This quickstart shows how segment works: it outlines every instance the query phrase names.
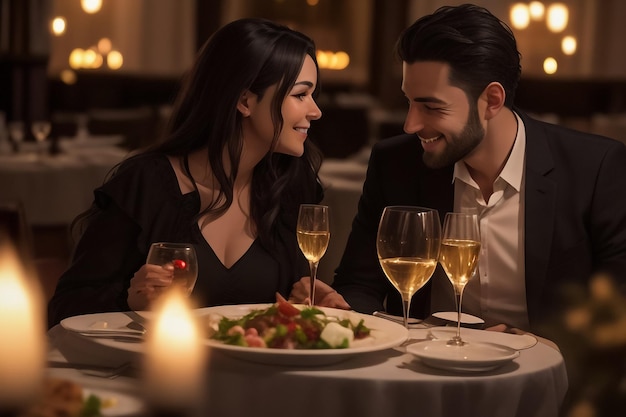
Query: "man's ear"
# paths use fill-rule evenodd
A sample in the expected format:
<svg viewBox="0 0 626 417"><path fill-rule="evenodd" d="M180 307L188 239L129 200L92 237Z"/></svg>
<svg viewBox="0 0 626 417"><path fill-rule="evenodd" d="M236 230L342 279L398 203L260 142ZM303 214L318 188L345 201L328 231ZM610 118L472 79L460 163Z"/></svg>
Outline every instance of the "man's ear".
<svg viewBox="0 0 626 417"><path fill-rule="evenodd" d="M250 116L251 110L250 105L252 96L254 96L249 90L245 90L241 95L237 103L237 108L244 118Z"/></svg>
<svg viewBox="0 0 626 417"><path fill-rule="evenodd" d="M506 97L506 93L504 87L498 82L492 82L483 90L482 97L487 103L485 110L485 118L488 119L495 117L504 106L505 101Z"/></svg>

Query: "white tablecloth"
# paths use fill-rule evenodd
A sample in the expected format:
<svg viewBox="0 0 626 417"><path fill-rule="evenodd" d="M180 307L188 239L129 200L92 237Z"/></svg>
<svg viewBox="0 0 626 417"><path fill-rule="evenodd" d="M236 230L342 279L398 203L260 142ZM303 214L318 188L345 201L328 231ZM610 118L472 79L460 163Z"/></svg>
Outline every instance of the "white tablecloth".
<svg viewBox="0 0 626 417"><path fill-rule="evenodd" d="M413 355L392 349L365 354L336 364L316 367L267 365L242 360L218 351L211 351L207 374L208 390L204 399L205 415L226 416L267 416L296 415L300 417L375 417L444 416L448 417L481 416L557 417L567 389L567 377L563 358L557 350L538 342L534 347L522 350L518 358L498 369L482 373L457 373L429 368ZM140 368L142 355L128 350L119 350L73 334L58 326L49 331L52 346L51 357L57 367L64 364L66 358L72 363L106 365L116 366L127 361ZM120 379L120 391L141 374L135 370L126 378ZM53 363L51 371L71 376L69 369L57 369ZM135 392L140 392L140 379L135 379ZM81 381L89 386L92 381L82 376ZM114 382L108 382L108 389L116 389ZM95 378L92 382L99 383L101 378ZM414 336L421 331L411 330Z"/></svg>
<svg viewBox="0 0 626 417"><path fill-rule="evenodd" d="M64 151L57 155L39 155L35 152L24 151L18 154L0 155L0 201L4 202L21 201L24 207L27 221L33 225L65 225L71 223L75 216L88 208L93 200L93 190L102 184L108 171L126 156L128 151L111 145L107 138L100 141L96 140L74 145L68 142L61 141Z"/></svg>

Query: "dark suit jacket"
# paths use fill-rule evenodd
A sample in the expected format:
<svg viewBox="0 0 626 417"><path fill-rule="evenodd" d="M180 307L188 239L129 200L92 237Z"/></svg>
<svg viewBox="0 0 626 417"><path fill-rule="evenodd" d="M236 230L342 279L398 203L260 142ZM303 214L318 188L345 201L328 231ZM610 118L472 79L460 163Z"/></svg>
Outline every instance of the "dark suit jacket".
<svg viewBox="0 0 626 417"><path fill-rule="evenodd" d="M531 329L562 307L561 298L565 283L586 284L594 272L607 270L624 286L626 271L626 145L614 140L571 130L532 119L518 111L524 122L526 132L525 259L527 305ZM387 311L402 315L401 298L385 277L378 263L375 242L378 224L383 208L389 205L416 205L438 209L442 221L446 212L452 211L454 202L453 166L437 170L427 168L422 161L423 150L415 135L403 135L379 141L373 148L363 191L342 260L337 270L333 285L357 311L369 313L383 308L383 300L388 296ZM413 297L410 315L424 318L430 313L430 289L434 280L447 279L439 265L432 280Z"/></svg>

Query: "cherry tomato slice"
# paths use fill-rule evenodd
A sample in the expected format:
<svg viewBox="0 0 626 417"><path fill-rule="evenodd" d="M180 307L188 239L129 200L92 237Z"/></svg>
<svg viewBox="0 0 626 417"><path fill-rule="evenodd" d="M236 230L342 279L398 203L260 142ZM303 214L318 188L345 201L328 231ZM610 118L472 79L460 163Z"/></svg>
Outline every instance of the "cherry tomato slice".
<svg viewBox="0 0 626 417"><path fill-rule="evenodd" d="M187 265L185 261L184 260L176 259L172 261L172 263L175 269L185 269Z"/></svg>

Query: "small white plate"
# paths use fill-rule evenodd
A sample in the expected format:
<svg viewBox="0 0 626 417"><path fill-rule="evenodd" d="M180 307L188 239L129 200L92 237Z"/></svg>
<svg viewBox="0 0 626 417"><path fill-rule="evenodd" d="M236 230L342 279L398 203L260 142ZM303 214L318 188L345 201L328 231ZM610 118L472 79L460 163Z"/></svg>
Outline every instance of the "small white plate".
<svg viewBox="0 0 626 417"><path fill-rule="evenodd" d="M528 334L519 335L515 334L492 331L466 328L461 327L461 335L462 339L471 342L491 343L508 347L515 350L521 350L529 348L533 346L537 343L537 339L533 336ZM429 329L431 334L435 339L448 340L456 335L456 327L445 326L443 327L436 327Z"/></svg>
<svg viewBox="0 0 626 417"><path fill-rule="evenodd" d="M98 396L104 405L101 409L102 416L107 417L118 417L135 416L146 410L144 404L139 398L115 391L92 388L83 388L83 398L86 399L91 395ZM108 402L111 406L106 406Z"/></svg>
<svg viewBox="0 0 626 417"><path fill-rule="evenodd" d="M490 343L476 342L470 342L462 346L448 345L448 340L433 340L416 343L408 346L406 351L421 359L425 364L433 367L452 371L467 372L483 372L492 370L502 366L511 361L519 356L519 351L505 346Z"/></svg>

